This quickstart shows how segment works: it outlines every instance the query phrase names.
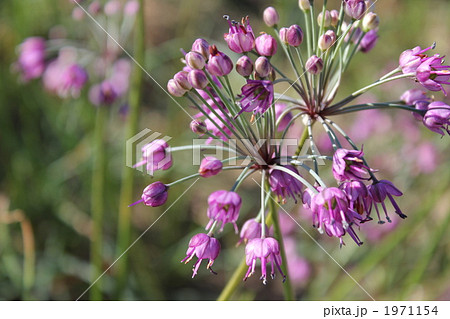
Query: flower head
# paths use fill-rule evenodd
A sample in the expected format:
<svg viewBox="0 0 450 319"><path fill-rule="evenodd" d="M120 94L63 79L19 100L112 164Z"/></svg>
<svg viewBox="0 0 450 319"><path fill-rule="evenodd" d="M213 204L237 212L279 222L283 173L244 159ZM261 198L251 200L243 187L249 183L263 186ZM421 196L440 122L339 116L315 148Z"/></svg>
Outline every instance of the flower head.
<svg viewBox="0 0 450 319"><path fill-rule="evenodd" d="M363 163L363 158L364 154L362 150L349 150L341 148L337 149L333 157L333 166L332 168L335 179L339 181L351 180L355 180L366 179L367 172L370 168Z"/></svg>
<svg viewBox="0 0 450 319"><path fill-rule="evenodd" d="M275 276L275 266L283 277L284 279L286 278L284 274L281 269L282 260L280 254L280 250L278 242L276 239L269 237L265 238L255 238L250 240L247 244L245 249L246 259L246 263L249 267L244 279L245 280L253 274L255 273L256 263L259 258L261 262L261 279L265 285L267 281L267 263L271 263L271 278L273 279Z"/></svg>
<svg viewBox="0 0 450 319"><path fill-rule="evenodd" d="M285 202L287 197L293 198L296 203L296 196L301 196L302 192L302 186L301 182L291 175L287 173L280 170L274 169L269 170L269 182L271 190L278 197L280 201ZM299 176L298 170L294 166L290 165L283 166Z"/></svg>
<svg viewBox="0 0 450 319"><path fill-rule="evenodd" d="M208 199L208 206L207 215L210 219L210 220L206 227L207 231L212 225L216 220L221 226L220 231L222 231L226 223L232 223L234 227L236 233L238 233L238 229L236 223L237 219L238 219L242 201L240 196L235 192L231 191L219 190L211 194Z"/></svg>
<svg viewBox="0 0 450 319"><path fill-rule="evenodd" d="M157 139L148 144L144 145L141 150L142 152L142 160L133 166L134 168L140 166L145 165L148 172L152 175L154 171L161 170L165 170L169 169L172 165L172 159L167 142L161 139Z"/></svg>
<svg viewBox="0 0 450 319"><path fill-rule="evenodd" d="M198 259L193 268L193 272L192 279L197 274L198 270L203 259L207 259L209 260L206 268L209 269L212 273L216 274L211 267L218 256L221 248L220 243L216 238L208 236L208 234L200 233L193 236L190 241L188 247L185 258L180 262L184 262L186 265L195 255Z"/></svg>
<svg viewBox="0 0 450 319"><path fill-rule="evenodd" d="M400 55L399 60L399 64L404 74L415 72L422 62L426 60L429 57L423 53L433 48L435 46L432 46L422 50L420 46L414 47L416 48L406 50Z"/></svg>
<svg viewBox="0 0 450 319"><path fill-rule="evenodd" d="M247 80L247 84L241 88L241 99L240 104L242 109L240 113L244 112L263 113L273 104L274 96L273 85L271 81L263 80Z"/></svg>
<svg viewBox="0 0 450 319"><path fill-rule="evenodd" d="M246 243L250 240L256 238L260 238L261 236L261 223L257 221L255 220L257 219L248 219L243 225L241 229L240 235L240 239L237 244L239 246L242 242ZM268 229L266 225L265 226L266 233L268 233Z"/></svg>
<svg viewBox="0 0 450 319"><path fill-rule="evenodd" d="M371 220L373 219L369 217L372 207L372 199L369 193L365 184L360 181L348 181L342 183L339 187L346 195L348 199L349 208L358 213L361 217L360 223Z"/></svg>
<svg viewBox="0 0 450 319"><path fill-rule="evenodd" d="M429 104L428 109L423 118L423 122L426 127L432 131L437 133L443 136L445 135L445 130L450 136L449 124L450 126L450 107L443 102L437 101Z"/></svg>
<svg viewBox="0 0 450 319"><path fill-rule="evenodd" d="M167 201L168 195L168 186L159 181L158 181L149 185L143 190L143 194L140 200L128 206L130 207L142 202L147 206L156 207L163 205Z"/></svg>

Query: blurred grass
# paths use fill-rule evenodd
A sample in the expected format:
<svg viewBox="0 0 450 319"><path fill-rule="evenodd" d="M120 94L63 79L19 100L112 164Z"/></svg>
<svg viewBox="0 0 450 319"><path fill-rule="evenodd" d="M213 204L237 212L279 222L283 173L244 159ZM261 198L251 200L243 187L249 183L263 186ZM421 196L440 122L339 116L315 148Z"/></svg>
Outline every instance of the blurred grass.
<svg viewBox="0 0 450 319"><path fill-rule="evenodd" d="M10 204L0 208L0 216L10 216L18 208L30 222L34 235L36 261L34 286L27 289L23 268L25 251L20 223L0 223L0 300L36 299L41 300L59 300L76 299L89 285L90 194L91 140L95 109L81 100L65 101L49 96L38 81L25 84L19 83L17 76L10 71L15 58L15 48L25 37L39 35L45 37L54 25L66 25L69 34L77 32L76 23L70 19L70 2L53 0L9 0L0 2L0 193ZM365 243L360 249L350 242L340 250L336 241L320 236L304 221L298 220L376 299L450 299L450 291L448 218L450 214L448 189L450 185L448 136L442 139L422 128L421 133L439 147L441 164L433 174L424 175L401 169L392 176L385 174L406 193L398 202L410 217L377 244ZM130 262L128 282L123 297L132 300L215 300L243 256L243 247L235 248L236 236L229 230L221 236L222 252L215 264L219 275L213 276L203 269L195 279L191 279L191 267L180 264L190 237L201 230L206 220L205 211L207 197L210 192L232 184L235 176L225 175L214 179L202 180L170 209L167 213L127 254ZM254 30L270 32L260 17L265 6L274 5L279 9L282 25L299 23L302 17L296 6L297 1L206 1L146 0L147 47L145 67L163 87L168 79L181 67L179 48L188 49L195 38L203 37L226 48L221 37L228 28L221 15L228 14L235 19L248 14ZM450 12L448 0L434 0L432 7L427 1L413 0L378 1L376 8L381 20L379 44L367 55L358 55L347 74L340 96L376 79L382 71L394 67L401 51L416 45L427 46L434 41L438 42L437 52L450 53L450 22L447 18ZM296 287L297 298L304 300L357 300L369 298L300 230L297 235L299 252L313 265L312 274L308 281ZM116 255L117 208L123 157L124 122L113 108L107 121L107 180L104 234L104 270L112 263ZM188 144L193 136L188 129L189 119L150 79L146 79L139 127L161 132L173 137L171 145ZM270 281L265 288L256 278L250 278L233 298L273 300L283 299L280 280ZM132 217L132 239L136 238L163 212L163 208L136 207ZM156 176L167 183L196 169L189 166L190 154L176 154L174 168ZM382 155L389 162L390 152L398 153L401 141L393 139L390 144L380 144L374 139L364 142L368 158ZM107 299L114 298L115 274L117 270L113 266L102 280L103 293ZM408 85L400 84L375 91L380 99L395 100ZM240 222L259 208L256 203L244 200ZM244 199L256 196L258 192L251 181L243 185L240 191ZM151 179L136 172L136 198ZM169 200L175 200L185 189L182 184L171 188ZM339 1L328 1L336 7ZM276 62L286 64L282 57Z"/></svg>

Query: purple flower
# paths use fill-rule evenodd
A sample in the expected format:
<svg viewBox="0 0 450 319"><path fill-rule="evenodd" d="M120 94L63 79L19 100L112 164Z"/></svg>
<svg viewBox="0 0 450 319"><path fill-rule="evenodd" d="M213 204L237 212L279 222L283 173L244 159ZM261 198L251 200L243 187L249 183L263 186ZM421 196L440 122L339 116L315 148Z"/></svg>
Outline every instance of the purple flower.
<svg viewBox="0 0 450 319"><path fill-rule="evenodd" d="M416 77L422 86L431 91L438 91L442 90L445 95L447 94L442 84L450 84L450 65L442 65L444 59L438 55L434 56L429 58L424 61L417 67L416 72Z"/></svg>
<svg viewBox="0 0 450 319"><path fill-rule="evenodd" d="M229 33L224 33L224 39L227 43L229 47L233 52L240 53L249 52L255 48L255 37L252 29L248 21L248 17L242 19L242 24L235 21L230 21L228 18L229 29Z"/></svg>
<svg viewBox="0 0 450 319"><path fill-rule="evenodd" d="M291 120L292 120L293 116L291 112L287 112L280 121L276 131L280 132L284 131ZM283 113L287 109L287 105L282 103L275 103L275 113L277 121Z"/></svg>
<svg viewBox="0 0 450 319"><path fill-rule="evenodd" d="M124 6L124 11L125 15L132 16L134 16L139 10L139 6L140 8L139 2L136 0L130 0L126 2Z"/></svg>
<svg viewBox="0 0 450 319"><path fill-rule="evenodd" d="M176 79L170 79L167 84L167 90L169 93L170 94L176 97L182 97L187 91L187 90L181 87L177 81L174 80ZM190 85L192 86L191 83Z"/></svg>
<svg viewBox="0 0 450 319"><path fill-rule="evenodd" d="M266 56L272 56L276 54L277 48L277 43L275 39L271 36L265 33L256 38L255 43L256 50L259 55Z"/></svg>
<svg viewBox="0 0 450 319"><path fill-rule="evenodd" d="M287 44L294 47L299 47L303 40L303 33L302 29L297 25L295 24L293 25L292 25L288 28L282 28L286 31L283 32L283 37L280 29L280 38Z"/></svg>
<svg viewBox="0 0 450 319"><path fill-rule="evenodd" d="M302 183L291 175L285 172L275 169L271 169L269 172L269 182L271 190L278 198L282 202L286 202L286 199L288 196L293 198L297 202L296 196L301 196L302 192ZM290 165L283 166L288 169L298 175L299 175L298 170L294 166Z"/></svg>
<svg viewBox="0 0 450 319"><path fill-rule="evenodd" d="M352 18L357 20L361 19L364 15L366 10L366 5L364 0L344 0L344 5L345 13Z"/></svg>
<svg viewBox="0 0 450 319"><path fill-rule="evenodd" d="M263 19L266 25L270 27L272 27L278 24L279 22L279 15L277 11L274 7L270 6L265 9L263 13Z"/></svg>
<svg viewBox="0 0 450 319"><path fill-rule="evenodd" d="M190 127L193 133L200 135L198 136L203 136L207 131L207 127L205 123L202 121L198 119L191 120Z"/></svg>
<svg viewBox="0 0 450 319"><path fill-rule="evenodd" d="M144 190L142 196L140 200L128 206L130 207L142 202L147 206L156 207L163 205L167 201L168 195L168 186L159 181L157 181L147 186Z"/></svg>
<svg viewBox="0 0 450 319"><path fill-rule="evenodd" d="M194 278L198 271L200 265L203 259L209 259L208 263L206 268L210 270L212 273L216 274L211 267L218 256L221 248L220 243L216 238L208 236L208 234L200 233L193 236L190 241L188 247L185 258L180 262L184 262L186 265L195 255L198 259L193 268L193 273L192 278Z"/></svg>
<svg viewBox="0 0 450 319"><path fill-rule="evenodd" d="M426 60L429 57L423 53L433 48L433 46L422 50L420 46L414 47L416 48L406 50L400 55L399 60L399 64L404 74L415 72L422 62Z"/></svg>
<svg viewBox="0 0 450 319"><path fill-rule="evenodd" d="M272 67L267 57L261 56L256 59L254 66L255 71L260 78L264 78L268 76L272 71Z"/></svg>
<svg viewBox="0 0 450 319"><path fill-rule="evenodd" d="M365 184L360 181L348 181L341 184L339 188L344 191L348 199L349 204L349 208L357 213L361 216L360 221L361 223L366 221L373 220L369 216L371 212L372 206L372 199L369 193Z"/></svg>
<svg viewBox="0 0 450 319"><path fill-rule="evenodd" d="M111 82L105 79L102 83L92 86L89 92L89 99L93 104L97 106L106 105L110 105L114 103L118 97L118 95L113 86Z"/></svg>
<svg viewBox="0 0 450 319"><path fill-rule="evenodd" d="M245 250L246 258L246 263L249 267L244 279L245 280L253 274L255 274L256 262L259 258L261 261L261 275L260 280L262 280L265 285L267 281L267 263L271 263L271 277L274 278L275 276L275 265L285 281L285 276L281 269L282 260L280 254L280 250L278 242L276 239L269 237L266 238L255 238L250 240L246 246Z"/></svg>
<svg viewBox="0 0 450 319"><path fill-rule="evenodd" d="M324 230L328 236L338 237L342 246L343 243L342 237L348 232L357 245L361 245L362 244L352 227L355 217L359 216L357 213L350 209L346 194L338 188L332 187L328 188L325 188L312 197L311 205L311 209L313 213L313 222L321 234Z"/></svg>
<svg viewBox="0 0 450 319"><path fill-rule="evenodd" d="M71 64L64 69L61 74L61 78L60 87L58 91L59 95L63 97L66 97L70 95L73 97L78 97L82 88L88 79L88 75L84 68L77 64Z"/></svg>
<svg viewBox="0 0 450 319"><path fill-rule="evenodd" d="M260 238L261 236L261 223L257 221L255 220L257 219L248 219L243 225L241 229L240 235L240 239L236 245L240 245L242 242L246 243L250 240L256 238ZM268 231L268 229L266 225L265 226L266 234Z"/></svg>
<svg viewBox="0 0 450 319"><path fill-rule="evenodd" d="M207 60L209 56L209 43L205 40L201 38L199 38L194 41L191 48L191 51L193 51L201 53L203 57Z"/></svg>
<svg viewBox="0 0 450 319"><path fill-rule="evenodd" d="M394 208L396 213L403 219L407 217L401 210L395 201L392 195L397 196L401 196L404 194L394 186L393 183L387 180L380 180L371 185L368 186L368 190L373 200L374 205L379 219L379 223L385 223L381 220L378 208L377 203L380 203L385 213L386 218L390 223L391 221L387 213L386 207L384 202L387 196L392 204Z"/></svg>
<svg viewBox="0 0 450 319"><path fill-rule="evenodd" d="M172 159L170 151L168 150L169 146L166 141L161 139L157 139L148 144L144 145L141 150L143 160L134 165L133 168L139 167L145 165L148 172L152 175L154 171L161 170L165 170L169 169L172 165Z"/></svg>
<svg viewBox="0 0 450 319"><path fill-rule="evenodd" d="M356 180L367 179L366 176L367 172L370 168L363 163L363 158L364 154L362 150L361 151L355 150L349 150L341 148L337 149L333 157L333 166L332 168L333 174L336 180L341 182L347 180Z"/></svg>
<svg viewBox="0 0 450 319"><path fill-rule="evenodd" d="M206 63L204 56L200 53L196 51L190 51L185 55L185 59L186 63L190 68L199 70L203 69Z"/></svg>
<svg viewBox="0 0 450 319"><path fill-rule="evenodd" d="M109 80L115 91L119 96L123 96L127 93L129 86L129 81L131 73L131 65L130 60L125 58L121 58L114 63L113 68L112 74Z"/></svg>
<svg viewBox="0 0 450 319"><path fill-rule="evenodd" d="M415 108L419 110L425 111L428 109L428 105L429 105L431 100L432 99L427 96L425 91L418 89L411 89L406 91L405 91L400 98L401 100L407 104L411 105L415 105ZM412 112L414 117L418 120L422 120L424 116L415 112Z"/></svg>
<svg viewBox="0 0 450 319"><path fill-rule="evenodd" d="M253 62L248 56L244 55L242 57L238 59L235 66L237 73L244 77L249 77L253 71L254 65L253 67Z"/></svg>
<svg viewBox="0 0 450 319"><path fill-rule="evenodd" d="M323 35L319 37L318 46L320 50L324 51L328 49L334 44L336 40L336 36L334 31L332 30L327 30Z"/></svg>
<svg viewBox="0 0 450 319"><path fill-rule="evenodd" d="M439 101L429 103L428 109L423 118L423 122L426 127L432 131L437 133L443 136L445 135L445 130L450 136L449 124L450 126L450 107L444 103Z"/></svg>
<svg viewBox="0 0 450 319"><path fill-rule="evenodd" d="M373 49L377 42L378 38L378 36L376 30L371 30L365 34L362 39L359 45L359 50L360 48L361 52L366 53Z"/></svg>
<svg viewBox="0 0 450 319"><path fill-rule="evenodd" d="M247 84L241 88L241 96L240 104L242 109L239 114L243 112L263 113L272 105L274 98L273 82L265 80L247 80Z"/></svg>
<svg viewBox="0 0 450 319"><path fill-rule="evenodd" d="M223 76L227 75L232 71L233 67L233 63L227 55L222 52L218 51L215 45L209 47L210 53L209 60L207 65L207 69L210 74L214 76Z"/></svg>
<svg viewBox="0 0 450 319"><path fill-rule="evenodd" d="M210 177L219 174L221 171L223 166L222 161L212 156L206 156L202 161L200 166L199 171L200 176L205 177Z"/></svg>
<svg viewBox="0 0 450 319"><path fill-rule="evenodd" d="M239 216L240 209L242 201L239 195L235 192L231 191L219 190L211 194L208 199L208 206L207 215L210 219L210 220L206 227L207 231L212 225L216 220L221 226L220 231L222 231L226 223L232 223L234 227L236 233L238 233L238 229L236 223Z"/></svg>
<svg viewBox="0 0 450 319"><path fill-rule="evenodd" d="M17 66L22 75L23 80L26 81L40 77L43 73L45 68L45 40L40 37L30 37L25 40L20 46L19 51L20 51L17 63Z"/></svg>

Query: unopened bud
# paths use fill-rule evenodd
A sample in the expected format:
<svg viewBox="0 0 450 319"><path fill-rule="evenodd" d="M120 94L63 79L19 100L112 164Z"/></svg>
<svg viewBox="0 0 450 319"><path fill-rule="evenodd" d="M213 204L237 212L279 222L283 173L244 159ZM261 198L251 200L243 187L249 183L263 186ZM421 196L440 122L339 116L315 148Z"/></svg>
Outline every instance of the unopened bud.
<svg viewBox="0 0 450 319"><path fill-rule="evenodd" d="M329 27L331 24L331 16L330 11L326 10L325 11L324 15L323 12L320 12L317 18L318 25L321 27L323 22L324 27Z"/></svg>
<svg viewBox="0 0 450 319"><path fill-rule="evenodd" d="M185 58L187 65L193 69L197 69L200 70L204 68L205 64L205 59L201 53L194 51L189 51L185 56Z"/></svg>
<svg viewBox="0 0 450 319"><path fill-rule="evenodd" d="M273 7L270 6L264 10L263 17L263 19L266 25L270 27L272 27L278 24L279 22L279 16L277 10Z"/></svg>
<svg viewBox="0 0 450 319"><path fill-rule="evenodd" d="M202 70L191 70L188 75L188 79L193 88L198 89L203 89L207 86L208 82L207 78L205 74Z"/></svg>
<svg viewBox="0 0 450 319"><path fill-rule="evenodd" d="M339 19L339 12L336 10L331 10L330 13L331 20L331 24L334 28L335 27L338 25Z"/></svg>
<svg viewBox="0 0 450 319"><path fill-rule="evenodd" d="M182 97L186 92L186 90L182 88L178 85L174 79L170 79L167 84L167 89L170 94L176 97Z"/></svg>
<svg viewBox="0 0 450 319"><path fill-rule="evenodd" d="M244 77L249 77L253 71L253 62L248 56L244 55L236 61L236 70L238 73L239 74Z"/></svg>
<svg viewBox="0 0 450 319"><path fill-rule="evenodd" d="M301 28L298 25L294 24L287 29L285 37L286 41L290 46L297 47L302 43L303 39L303 32Z"/></svg>
<svg viewBox="0 0 450 319"><path fill-rule="evenodd" d="M379 20L378 15L372 12L368 12L364 17L362 23L362 27L365 33L369 31L377 28L379 24Z"/></svg>
<svg viewBox="0 0 450 319"><path fill-rule="evenodd" d="M255 62L255 71L258 75L260 78L264 78L268 76L270 74L272 67L269 61L266 57L258 57Z"/></svg>
<svg viewBox="0 0 450 319"><path fill-rule="evenodd" d="M334 32L335 31L329 30L326 33L319 37L318 46L320 50L324 51L330 48L336 40L336 36Z"/></svg>
<svg viewBox="0 0 450 319"><path fill-rule="evenodd" d="M192 45L191 51L194 51L199 53L207 60L209 56L209 43L205 40L201 38L199 38L194 41Z"/></svg>
<svg viewBox="0 0 450 319"><path fill-rule="evenodd" d="M198 119L194 119L190 124L191 131L200 136L204 135L207 131L207 127L205 123L202 121Z"/></svg>
<svg viewBox="0 0 450 319"><path fill-rule="evenodd" d="M192 85L189 83L188 78L188 72L183 71L179 71L181 72L176 73L173 78L177 85L182 88L188 91L192 89Z"/></svg>
<svg viewBox="0 0 450 319"><path fill-rule="evenodd" d="M316 56L316 55L312 55L307 61L305 66L307 71L315 75L321 72L323 68L323 63L322 59Z"/></svg>
<svg viewBox="0 0 450 319"><path fill-rule="evenodd" d="M301 10L306 12L310 10L311 6L310 1L308 0L299 0L298 5L299 3L299 7Z"/></svg>
<svg viewBox="0 0 450 319"><path fill-rule="evenodd" d="M265 33L256 38L255 43L255 48L259 55L266 56L272 56L276 54L277 48L277 43L275 39L271 36Z"/></svg>

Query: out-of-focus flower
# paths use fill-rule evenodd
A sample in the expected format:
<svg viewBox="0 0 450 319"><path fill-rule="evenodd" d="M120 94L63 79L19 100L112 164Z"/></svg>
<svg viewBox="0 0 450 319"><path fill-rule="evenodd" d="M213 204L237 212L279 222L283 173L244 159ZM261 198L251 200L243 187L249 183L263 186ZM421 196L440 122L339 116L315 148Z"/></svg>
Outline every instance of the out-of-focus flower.
<svg viewBox="0 0 450 319"><path fill-rule="evenodd" d="M278 24L279 22L279 16L277 11L274 7L270 6L265 9L263 13L263 19L266 25L270 27L272 27Z"/></svg>
<svg viewBox="0 0 450 319"><path fill-rule="evenodd" d="M142 161L137 163L132 167L139 167L145 165L148 172L152 175L154 171L161 170L165 170L169 169L172 165L172 159L170 151L167 142L161 139L157 139L148 144L144 145L141 150L142 152Z"/></svg>
<svg viewBox="0 0 450 319"><path fill-rule="evenodd" d="M28 81L32 79L39 78L43 74L45 67L45 40L40 37L30 37L25 40L19 47L19 57L16 65L21 74L24 81Z"/></svg>
<svg viewBox="0 0 450 319"><path fill-rule="evenodd" d="M89 99L95 106L110 105L114 103L118 99L118 95L110 81L106 80L101 83L91 87L89 93Z"/></svg>
<svg viewBox="0 0 450 319"><path fill-rule="evenodd" d="M291 120L292 120L293 116L291 112L287 112L280 121L278 126L277 131L280 132L284 131ZM278 120L283 113L284 113L287 108L287 105L282 103L275 103L275 111L276 119Z"/></svg>
<svg viewBox="0 0 450 319"><path fill-rule="evenodd" d="M359 45L359 50L360 48L361 52L366 53L373 49L375 46L377 42L378 38L377 31L375 30L371 30L365 34L362 39Z"/></svg>

